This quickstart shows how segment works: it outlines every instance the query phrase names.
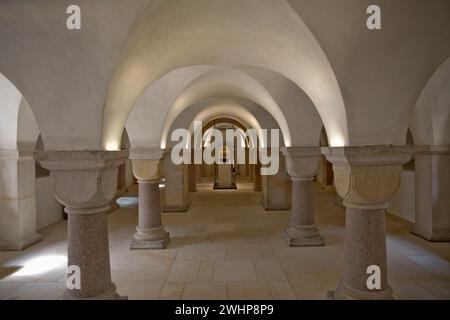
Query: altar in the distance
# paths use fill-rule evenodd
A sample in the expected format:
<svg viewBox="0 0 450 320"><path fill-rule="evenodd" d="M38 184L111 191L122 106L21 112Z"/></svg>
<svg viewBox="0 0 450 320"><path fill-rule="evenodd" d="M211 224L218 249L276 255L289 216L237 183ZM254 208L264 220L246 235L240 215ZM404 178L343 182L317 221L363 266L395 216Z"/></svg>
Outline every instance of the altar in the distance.
<svg viewBox="0 0 450 320"><path fill-rule="evenodd" d="M221 151L220 159L223 160L219 163L214 163L214 189L236 189L234 164L230 160L228 156L229 150L225 149Z"/></svg>

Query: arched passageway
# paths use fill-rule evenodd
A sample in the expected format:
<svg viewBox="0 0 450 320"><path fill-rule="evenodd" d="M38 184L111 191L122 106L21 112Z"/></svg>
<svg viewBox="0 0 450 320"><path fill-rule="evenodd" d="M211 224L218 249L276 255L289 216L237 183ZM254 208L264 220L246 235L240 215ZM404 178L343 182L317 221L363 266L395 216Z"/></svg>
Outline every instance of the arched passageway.
<svg viewBox="0 0 450 320"><path fill-rule="evenodd" d="M271 1L205 0L179 1L173 0L79 1L83 10L81 31L64 27L65 2L52 0L30 1L0 1L0 72L7 77L0 77L0 246L7 249L21 249L39 240L38 225L57 222L40 231L45 241L26 250L0 255L1 268L10 270L0 274L0 294L9 298L62 297L66 299L117 299L121 293L133 298L325 298L348 299L447 298L450 263L448 253L449 214L449 107L450 5L449 1L381 1L383 30L368 30L365 25L367 1L347 0L345 6L336 1L283 0ZM207 122L228 118L215 129L233 127L271 129L279 129L278 170L264 176L271 168L259 152L255 167L214 164L215 179L207 184L190 184L203 171L171 157L177 143L169 138L180 128L189 132L197 116ZM51 189L67 216L67 222L40 218L38 201L40 191ZM64 288L65 265L79 267L80 286ZM258 146L275 151L273 140L260 139ZM368 285L370 269L379 275L376 285ZM238 189L214 190L212 185L232 187L235 174ZM128 207L117 206L116 198L126 196ZM216 153L228 156L235 151L227 147ZM409 201L415 203L403 212L396 210ZM35 187L36 174L48 184ZM409 127L414 142L405 144Z"/></svg>

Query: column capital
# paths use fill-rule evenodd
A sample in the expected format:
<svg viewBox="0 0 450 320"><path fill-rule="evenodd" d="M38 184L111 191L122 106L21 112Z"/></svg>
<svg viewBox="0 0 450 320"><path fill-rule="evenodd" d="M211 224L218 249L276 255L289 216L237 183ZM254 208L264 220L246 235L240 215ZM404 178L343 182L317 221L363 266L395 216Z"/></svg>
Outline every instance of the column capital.
<svg viewBox="0 0 450 320"><path fill-rule="evenodd" d="M402 165L408 162L412 157L414 153L414 146L362 146L360 147L323 147L322 152L333 165L334 177L336 189L338 193L344 200L344 204L353 208L368 209L372 209L385 208L387 205L386 201L396 193L400 186L400 182Z"/></svg>
<svg viewBox="0 0 450 320"><path fill-rule="evenodd" d="M161 175L159 165L159 160L150 160L138 159L136 160L132 160L132 165L133 173L139 183L158 183L160 179Z"/></svg>
<svg viewBox="0 0 450 320"><path fill-rule="evenodd" d="M52 181L53 191L56 197L66 208L66 213L91 214L106 211L116 192L117 182L117 168L124 163L128 155L128 151L42 151L35 154L36 160L40 162L43 167L49 170Z"/></svg>
<svg viewBox="0 0 450 320"><path fill-rule="evenodd" d="M318 163L321 155L321 151L320 147L282 147L281 150L282 154L285 156L286 162L286 168L291 179L303 180L307 179L311 180L317 172L318 168Z"/></svg>
<svg viewBox="0 0 450 320"><path fill-rule="evenodd" d="M163 158L166 149L154 148L132 148L134 149L130 149L130 159L135 160L159 160Z"/></svg>
<svg viewBox="0 0 450 320"><path fill-rule="evenodd" d="M158 165L160 161L164 157L165 149L155 148L139 148L135 149L130 149L130 159L132 159L133 174L138 180L138 182L151 183L155 183L159 182L161 174Z"/></svg>

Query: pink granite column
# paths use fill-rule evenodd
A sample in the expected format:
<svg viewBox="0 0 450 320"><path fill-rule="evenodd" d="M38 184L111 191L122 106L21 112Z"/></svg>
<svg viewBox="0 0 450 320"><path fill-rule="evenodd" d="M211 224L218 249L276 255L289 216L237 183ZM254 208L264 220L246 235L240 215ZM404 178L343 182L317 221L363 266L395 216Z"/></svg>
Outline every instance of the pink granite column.
<svg viewBox="0 0 450 320"><path fill-rule="evenodd" d="M131 150L130 158L133 160L133 173L138 180L139 188L139 219L134 238L130 245L130 249L164 249L169 241L169 233L164 230L161 217L161 200L159 184L161 175L160 168L160 161L163 157L164 151L160 149L144 149L140 150Z"/></svg>
<svg viewBox="0 0 450 320"><path fill-rule="evenodd" d="M107 213L110 208L110 203L117 191L117 181L118 167L123 164L128 155L127 151L50 151L35 154L37 159L43 167L50 170L55 197L65 206L65 211L68 215L68 273L67 289L64 294L64 299L115 299L120 297L116 292L116 286L111 282L110 262L108 238Z"/></svg>
<svg viewBox="0 0 450 320"><path fill-rule="evenodd" d="M346 203L346 230L343 280L334 295L335 298L342 299L392 299L392 288L389 286L387 277L388 273L387 266L385 232L385 210L384 206L378 207L375 206L366 208L353 207L352 204ZM379 268L379 288L368 286L369 278L373 272L372 267Z"/></svg>
<svg viewBox="0 0 450 320"><path fill-rule="evenodd" d="M324 242L315 224L314 218L313 197L313 178L303 178L291 177L292 183L292 206L291 221L287 229L284 234L284 236L290 247L305 246L323 246Z"/></svg>
<svg viewBox="0 0 450 320"><path fill-rule="evenodd" d="M80 289L67 289L64 295L64 299L88 299L93 297L96 299L105 299L118 298L116 291L116 287L111 280L109 249L108 238L107 216L108 206L90 209L88 214L85 209L80 210L69 208L65 208L68 215L68 266L78 266L80 269L81 278L80 276L81 285Z"/></svg>
<svg viewBox="0 0 450 320"><path fill-rule="evenodd" d="M347 147L323 148L322 151L333 165L336 189L346 207L346 232L344 262L344 276L337 290L329 293L330 297L337 299L358 300L384 300L393 298L392 288L388 285L387 255L386 248L385 211L388 201L399 189L401 178L402 166L410 160L414 150L407 146L364 146L362 147Z"/></svg>
<svg viewBox="0 0 450 320"><path fill-rule="evenodd" d="M286 167L292 182L292 200L291 206L292 210L290 222L284 236L289 246L293 247L304 246L324 246L324 241L317 228L314 220L313 195L313 179L317 172L320 155L320 148L316 147L290 147L286 148L282 148L282 152L286 160Z"/></svg>
<svg viewBox="0 0 450 320"><path fill-rule="evenodd" d="M139 185L139 220L135 235L130 247L132 249L164 249L169 241L169 233L164 230L164 226L162 225L161 214L159 180L155 181L138 181Z"/></svg>

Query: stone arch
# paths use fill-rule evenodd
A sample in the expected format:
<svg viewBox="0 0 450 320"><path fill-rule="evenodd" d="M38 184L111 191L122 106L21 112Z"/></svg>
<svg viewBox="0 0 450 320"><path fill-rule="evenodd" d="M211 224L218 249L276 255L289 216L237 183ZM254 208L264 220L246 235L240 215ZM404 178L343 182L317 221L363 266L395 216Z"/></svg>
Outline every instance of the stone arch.
<svg viewBox="0 0 450 320"><path fill-rule="evenodd" d="M262 116L256 116L245 107L245 101L237 101L233 99L208 99L206 100L200 101L193 105L182 113L180 113L176 119L171 123L170 131L179 127L189 129L193 134L193 123L196 119L204 123L214 118L221 117L226 117L231 118L243 123L248 128L262 129L263 127L258 119ZM169 135L167 135L162 137L162 141L166 141L167 146L169 143ZM250 106L250 101L246 103Z"/></svg>
<svg viewBox="0 0 450 320"><path fill-rule="evenodd" d="M126 125L131 137L134 148L159 147L164 147L166 137L171 124L178 115L191 105L202 99L225 98L237 100L249 100L264 107L262 111L267 112L276 119L283 135L283 140L294 146L316 146L320 133L320 129L323 125L320 117L311 101L297 85L284 77L273 72L259 68L247 67L220 68L208 66L196 66L176 70L165 76L147 89L132 111ZM160 135L161 130L161 142L157 143L153 136ZM150 136L148 127L153 132Z"/></svg>
<svg viewBox="0 0 450 320"><path fill-rule="evenodd" d="M4 76L0 72L0 96L2 99L2 116L0 119L0 150L22 150L33 151L39 136L39 129L30 106L19 90Z"/></svg>
<svg viewBox="0 0 450 320"><path fill-rule="evenodd" d="M203 74L190 83L177 97L172 104L166 115L162 132L164 138L171 124L179 113L197 101L213 97L235 97L252 101L264 108L276 121L282 133L285 146L310 146L317 145L316 141L322 124L320 117L309 99L296 85L280 75L258 68L242 67L214 69ZM289 87L290 91L279 89L284 86Z"/></svg>
<svg viewBox="0 0 450 320"><path fill-rule="evenodd" d="M415 144L420 145L450 145L450 56L434 73L423 90L417 102L415 109L411 116L410 127L411 132L415 139Z"/></svg>

